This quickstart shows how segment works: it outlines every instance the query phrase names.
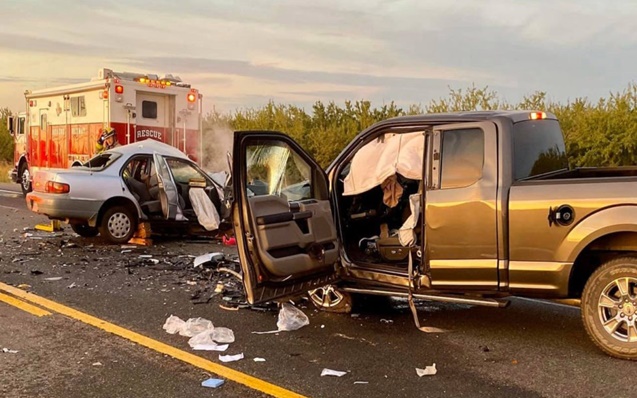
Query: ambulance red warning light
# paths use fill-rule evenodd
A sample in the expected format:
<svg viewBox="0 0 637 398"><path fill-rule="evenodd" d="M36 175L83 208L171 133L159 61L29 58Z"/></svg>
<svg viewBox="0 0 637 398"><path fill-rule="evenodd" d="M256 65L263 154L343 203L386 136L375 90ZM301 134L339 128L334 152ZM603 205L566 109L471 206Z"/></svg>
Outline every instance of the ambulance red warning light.
<svg viewBox="0 0 637 398"><path fill-rule="evenodd" d="M195 108L195 104L197 100L198 96L198 94L197 90L192 89L190 92L189 94L188 92L187 99L188 104L187 106L189 110L194 110Z"/></svg>

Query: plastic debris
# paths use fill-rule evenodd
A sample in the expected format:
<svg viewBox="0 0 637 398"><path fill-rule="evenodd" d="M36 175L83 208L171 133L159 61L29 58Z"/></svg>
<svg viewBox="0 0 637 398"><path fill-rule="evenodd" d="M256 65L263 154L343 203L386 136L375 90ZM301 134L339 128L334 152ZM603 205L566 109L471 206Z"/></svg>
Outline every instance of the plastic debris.
<svg viewBox="0 0 637 398"><path fill-rule="evenodd" d="M48 277L43 279L46 281L58 281L63 279L63 277Z"/></svg>
<svg viewBox="0 0 637 398"><path fill-rule="evenodd" d="M278 318L277 325L279 331L292 331L300 329L300 328L309 324L309 318L299 309L288 303L283 303L280 310Z"/></svg>
<svg viewBox="0 0 637 398"><path fill-rule="evenodd" d="M26 289L31 288L31 285L25 284L23 283L16 286L21 289Z"/></svg>
<svg viewBox="0 0 637 398"><path fill-rule="evenodd" d="M426 366L424 369L416 368L416 372L419 377L436 375L435 374L437 373L436 365L434 362L432 366Z"/></svg>
<svg viewBox="0 0 637 398"><path fill-rule="evenodd" d="M223 245L230 246L236 246L236 239L233 237L227 237L224 235L222 239L222 241Z"/></svg>
<svg viewBox="0 0 637 398"><path fill-rule="evenodd" d="M179 331L180 336L192 337L196 335L209 329L213 329L213 325L212 322L206 319L198 317L199 318L191 318L186 321L183 329Z"/></svg>
<svg viewBox="0 0 637 398"><path fill-rule="evenodd" d="M353 385L354 384L369 384L369 382L367 381L354 381Z"/></svg>
<svg viewBox="0 0 637 398"><path fill-rule="evenodd" d="M74 282L72 283L71 284L66 287L70 289L77 287L78 285Z"/></svg>
<svg viewBox="0 0 637 398"><path fill-rule="evenodd" d="M93 366L100 366L104 365L100 362L96 362L91 365Z"/></svg>
<svg viewBox="0 0 637 398"><path fill-rule="evenodd" d="M2 352L5 353L17 354L18 352L18 350L14 350L4 347L6 348L2 348Z"/></svg>
<svg viewBox="0 0 637 398"><path fill-rule="evenodd" d="M387 319L381 319L380 322L383 323L389 324L393 323L393 320Z"/></svg>
<svg viewBox="0 0 637 398"><path fill-rule="evenodd" d="M224 384L224 380L220 379L212 378L206 379L208 380L203 381L201 385L204 387L215 388L219 387Z"/></svg>
<svg viewBox="0 0 637 398"><path fill-rule="evenodd" d="M326 368L324 368L321 373L321 376L330 376L341 377L348 373L347 372L334 370Z"/></svg>
<svg viewBox="0 0 637 398"><path fill-rule="evenodd" d="M218 252L213 253L209 253L198 256L194 259L194 267L196 268L201 266L207 263L212 263L212 267L217 265L225 260L225 254Z"/></svg>
<svg viewBox="0 0 637 398"><path fill-rule="evenodd" d="M232 330L224 327L213 328L207 329L200 333L192 337L188 342L191 347L194 347L195 345L223 343L233 343L235 340L234 334Z"/></svg>
<svg viewBox="0 0 637 398"><path fill-rule="evenodd" d="M220 361L225 363L228 362L238 361L239 360L244 359L244 354L242 353L234 355L219 355L219 359Z"/></svg>
<svg viewBox="0 0 637 398"><path fill-rule="evenodd" d="M230 345L226 344L219 345L215 343L207 343L205 344L197 344L190 347L194 350L205 351L215 351L222 352L226 351L229 346Z"/></svg>
<svg viewBox="0 0 637 398"><path fill-rule="evenodd" d="M164 325L163 324L163 328L167 333L172 334L180 333L184 328L186 323L186 322L181 319L180 318L173 315L172 315L167 318L167 319Z"/></svg>
<svg viewBox="0 0 637 398"><path fill-rule="evenodd" d="M252 360L255 362L266 362L266 359L258 357L256 357Z"/></svg>
<svg viewBox="0 0 637 398"><path fill-rule="evenodd" d="M135 249L138 247L135 245L121 245L120 249Z"/></svg>

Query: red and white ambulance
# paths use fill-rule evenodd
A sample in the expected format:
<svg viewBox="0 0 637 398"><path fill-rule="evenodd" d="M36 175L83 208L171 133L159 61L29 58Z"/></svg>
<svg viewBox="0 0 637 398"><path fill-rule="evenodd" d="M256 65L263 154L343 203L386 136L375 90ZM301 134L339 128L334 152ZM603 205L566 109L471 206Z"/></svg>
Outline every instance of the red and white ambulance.
<svg viewBox="0 0 637 398"><path fill-rule="evenodd" d="M15 139L14 154L15 168L11 173L12 181L21 184L25 194L31 190L31 178L36 170L46 168L67 168L90 159L95 153L95 144L104 129L115 128L118 143L122 145L148 139L154 139L173 146L184 152L195 162L200 163L202 156L201 122L202 118L202 95L195 89L170 74L163 77L151 74L116 72L105 68L98 71L98 76L88 82L25 92L26 110L9 119L9 128Z"/></svg>

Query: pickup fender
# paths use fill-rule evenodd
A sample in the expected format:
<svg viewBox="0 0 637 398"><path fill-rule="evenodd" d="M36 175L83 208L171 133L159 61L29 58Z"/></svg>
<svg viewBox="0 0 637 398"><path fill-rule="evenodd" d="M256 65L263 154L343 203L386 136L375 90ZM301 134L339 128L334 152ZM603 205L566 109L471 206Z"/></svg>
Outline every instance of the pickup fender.
<svg viewBox="0 0 637 398"><path fill-rule="evenodd" d="M622 205L618 206L606 208L589 215L574 226L561 243L555 254L554 260L573 263L581 252L588 246L597 239L610 234L621 232L637 232L637 206L631 205Z"/></svg>

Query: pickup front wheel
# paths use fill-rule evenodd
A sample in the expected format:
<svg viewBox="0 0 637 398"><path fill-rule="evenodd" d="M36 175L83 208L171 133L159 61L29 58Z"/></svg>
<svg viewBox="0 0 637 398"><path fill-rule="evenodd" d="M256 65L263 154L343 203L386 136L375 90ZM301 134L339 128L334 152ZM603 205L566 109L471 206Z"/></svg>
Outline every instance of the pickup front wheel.
<svg viewBox="0 0 637 398"><path fill-rule="evenodd" d="M637 258L627 257L609 261L596 270L589 279L583 292L581 312L584 325L589 336L598 347L611 356L623 359L637 360Z"/></svg>

